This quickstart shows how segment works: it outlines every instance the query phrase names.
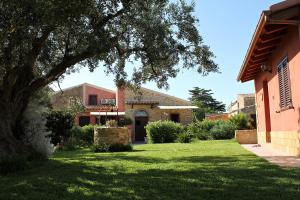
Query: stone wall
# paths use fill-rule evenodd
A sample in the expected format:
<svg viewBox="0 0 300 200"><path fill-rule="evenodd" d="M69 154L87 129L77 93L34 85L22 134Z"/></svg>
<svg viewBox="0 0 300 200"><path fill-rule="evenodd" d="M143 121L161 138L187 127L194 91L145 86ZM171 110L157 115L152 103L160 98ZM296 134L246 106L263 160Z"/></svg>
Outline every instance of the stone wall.
<svg viewBox="0 0 300 200"><path fill-rule="evenodd" d="M125 101L135 100L139 99L141 100L145 100L158 101L159 103L159 105L170 106L188 106L192 104L189 101L182 99L169 95L159 92L144 88L141 88L140 92L143 94L140 97L139 95L136 91L132 91L131 89L126 88L125 93Z"/></svg>
<svg viewBox="0 0 300 200"><path fill-rule="evenodd" d="M270 135L270 143L266 143L267 139L268 133L264 132L258 132L258 144L259 144L263 146L267 144L271 144L271 147L289 156L300 156L300 133L298 132L290 132L286 131L282 132L275 132L271 131L269 135Z"/></svg>
<svg viewBox="0 0 300 200"><path fill-rule="evenodd" d="M179 114L180 122L181 123L184 125L186 125L192 122L192 110L190 109L181 109L171 110L173 109L166 110L162 110L156 107L151 108L151 106L149 105L133 105L133 107L130 105L126 105L125 108L126 112L126 116L130 117L133 121L134 123L135 116L135 112L140 111L138 110L143 110L147 112L149 117L149 122L151 122L161 120L166 120L170 119L170 114Z"/></svg>
<svg viewBox="0 0 300 200"><path fill-rule="evenodd" d="M257 132L254 128L254 130L236 130L235 133L235 139L241 144L257 144L258 140L257 139Z"/></svg>
<svg viewBox="0 0 300 200"><path fill-rule="evenodd" d="M106 127L99 127L94 129L94 144L96 145L104 143L107 144L120 144L127 145L131 143L131 135L129 129L125 127L120 128Z"/></svg>
<svg viewBox="0 0 300 200"><path fill-rule="evenodd" d="M60 91L57 92L52 96L51 101L52 104L54 109L63 109L69 106L70 104L71 98L73 98L72 100L83 102L83 85L79 85L79 86L72 87L64 90L62 92Z"/></svg>

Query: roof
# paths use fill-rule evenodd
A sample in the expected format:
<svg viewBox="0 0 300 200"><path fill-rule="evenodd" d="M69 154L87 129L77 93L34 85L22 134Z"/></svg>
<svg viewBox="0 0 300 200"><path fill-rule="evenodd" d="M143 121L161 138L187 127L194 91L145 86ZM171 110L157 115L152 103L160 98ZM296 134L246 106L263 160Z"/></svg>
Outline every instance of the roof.
<svg viewBox="0 0 300 200"><path fill-rule="evenodd" d="M163 110L173 109L171 110L176 109L196 109L199 107L195 106L158 106L159 109L165 109Z"/></svg>
<svg viewBox="0 0 300 200"><path fill-rule="evenodd" d="M90 112L90 115L103 116L116 116L125 115L125 112Z"/></svg>
<svg viewBox="0 0 300 200"><path fill-rule="evenodd" d="M158 101L146 100L129 100L125 101L126 104L130 104L141 105L148 105L159 104L159 103Z"/></svg>
<svg viewBox="0 0 300 200"><path fill-rule="evenodd" d="M269 9L262 12L261 16L254 33L242 65L239 73L237 79L238 81L245 82L254 79L256 75L260 72L263 65L267 65L268 60L272 54L276 49L284 35L287 33L288 29L291 25L299 25L300 23L298 19L300 15L300 0L288 0L272 5Z"/></svg>
<svg viewBox="0 0 300 200"><path fill-rule="evenodd" d="M59 92L64 91L70 90L78 87L87 86L102 90L108 92L113 93L117 93L113 90L112 90L105 88L101 87L88 83L83 83L78 85L77 85L62 89L63 90L55 91L54 94L55 94Z"/></svg>

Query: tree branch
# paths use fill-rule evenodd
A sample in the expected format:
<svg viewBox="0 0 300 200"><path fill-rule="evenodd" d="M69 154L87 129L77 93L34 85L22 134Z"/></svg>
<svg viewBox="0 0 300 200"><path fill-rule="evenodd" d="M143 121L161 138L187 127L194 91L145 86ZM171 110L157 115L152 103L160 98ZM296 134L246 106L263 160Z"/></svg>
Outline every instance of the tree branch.
<svg viewBox="0 0 300 200"><path fill-rule="evenodd" d="M28 67L32 68L30 69L34 69L34 68L37 58L41 51L42 47L49 36L52 30L52 28L46 28L42 34L42 36L38 38L37 38L33 41L33 45L31 51L29 52L28 59Z"/></svg>
<svg viewBox="0 0 300 200"><path fill-rule="evenodd" d="M36 90L50 83L55 80L65 72L67 68L68 68L74 65L79 62L91 57L95 55L95 52L93 51L87 50L75 56L68 56L63 59L62 62L52 67L52 69L45 75L44 76L34 80L29 84L29 90L35 91Z"/></svg>

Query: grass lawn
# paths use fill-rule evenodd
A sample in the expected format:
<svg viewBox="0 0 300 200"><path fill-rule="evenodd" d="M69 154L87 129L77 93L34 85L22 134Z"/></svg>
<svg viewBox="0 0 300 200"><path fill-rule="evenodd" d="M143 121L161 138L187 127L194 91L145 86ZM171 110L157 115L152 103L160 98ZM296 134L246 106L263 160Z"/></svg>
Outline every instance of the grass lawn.
<svg viewBox="0 0 300 200"><path fill-rule="evenodd" d="M134 152L118 153L91 153L88 149L66 152L58 152L48 161L44 163L37 163L35 168L15 174L0 177L0 200L21 199L49 199L53 200L66 199L72 200L76 199L85 200L93 199L97 200L110 199L116 200L131 199L168 199L172 200L181 199L270 199L300 199L300 169L282 169L268 163L245 150L233 141L209 141L187 144L170 144L140 145L134 147Z"/></svg>

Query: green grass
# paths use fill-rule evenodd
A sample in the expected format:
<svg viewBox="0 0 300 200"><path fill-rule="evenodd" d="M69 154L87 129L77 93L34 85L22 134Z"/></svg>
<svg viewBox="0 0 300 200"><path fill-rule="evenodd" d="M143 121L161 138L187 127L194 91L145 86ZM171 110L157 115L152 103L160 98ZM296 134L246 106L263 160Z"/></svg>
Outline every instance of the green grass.
<svg viewBox="0 0 300 200"><path fill-rule="evenodd" d="M35 168L15 174L0 177L0 200L16 199L20 200L25 199L49 199L53 200L66 199L72 200L77 199L88 200L93 199L97 200L110 199L114 200L133 199L149 199L153 200L162 199L178 200L185 199L272 199L300 199L300 169L283 169L268 163L245 150L233 141L209 141L187 144L166 144L144 145L135 146L133 152L117 153L92 153L88 149L66 152L58 152L49 161L42 163L36 163Z"/></svg>

